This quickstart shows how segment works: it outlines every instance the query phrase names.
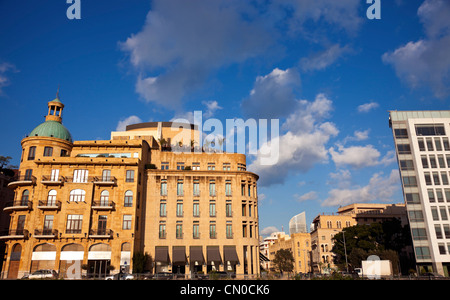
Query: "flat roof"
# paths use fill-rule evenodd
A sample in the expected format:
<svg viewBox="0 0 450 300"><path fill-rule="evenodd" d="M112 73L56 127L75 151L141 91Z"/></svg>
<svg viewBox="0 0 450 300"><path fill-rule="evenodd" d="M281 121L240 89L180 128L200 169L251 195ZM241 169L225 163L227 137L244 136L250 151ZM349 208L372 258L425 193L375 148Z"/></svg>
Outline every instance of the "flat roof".
<svg viewBox="0 0 450 300"><path fill-rule="evenodd" d="M170 127L174 126L177 127L185 125L190 126L190 129L198 129L198 125L191 124L187 123L175 122L146 122L142 123L139 123L126 126L126 131L138 129L151 128L156 128L158 127L158 123L161 123L162 127Z"/></svg>
<svg viewBox="0 0 450 300"><path fill-rule="evenodd" d="M407 119L416 118L450 118L450 110L441 110L435 111L431 110L429 111L398 111L392 110L394 111L389 111L391 121L406 121Z"/></svg>

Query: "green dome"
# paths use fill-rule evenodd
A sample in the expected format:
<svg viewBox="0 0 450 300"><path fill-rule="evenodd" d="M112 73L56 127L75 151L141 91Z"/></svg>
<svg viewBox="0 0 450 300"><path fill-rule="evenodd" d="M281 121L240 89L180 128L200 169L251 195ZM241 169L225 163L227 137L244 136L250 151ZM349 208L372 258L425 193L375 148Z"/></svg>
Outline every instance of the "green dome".
<svg viewBox="0 0 450 300"><path fill-rule="evenodd" d="M73 142L72 137L70 133L65 126L64 126L60 123L56 121L47 121L39 125L30 133L29 137L37 136L52 137L53 137L65 140L71 142Z"/></svg>

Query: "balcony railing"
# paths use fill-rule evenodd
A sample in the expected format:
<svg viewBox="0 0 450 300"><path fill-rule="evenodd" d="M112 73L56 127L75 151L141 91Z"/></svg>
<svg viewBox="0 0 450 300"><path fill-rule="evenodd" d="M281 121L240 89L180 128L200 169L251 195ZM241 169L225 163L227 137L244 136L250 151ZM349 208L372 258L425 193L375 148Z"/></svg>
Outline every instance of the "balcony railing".
<svg viewBox="0 0 450 300"><path fill-rule="evenodd" d="M8 230L0 231L0 239L24 239L29 237L29 233L28 230L24 229L10 229Z"/></svg>
<svg viewBox="0 0 450 300"><path fill-rule="evenodd" d="M114 210L115 206L115 203L112 201L108 200L104 200L96 201L94 200L92 204L92 209L99 210Z"/></svg>
<svg viewBox="0 0 450 300"><path fill-rule="evenodd" d="M67 179L63 176L45 175L43 175L41 179L41 183L47 185L59 185L63 184L66 180Z"/></svg>
<svg viewBox="0 0 450 300"><path fill-rule="evenodd" d="M54 229L35 229L34 233L34 237L37 238L43 239L46 238L56 238L58 235L58 230Z"/></svg>
<svg viewBox="0 0 450 300"><path fill-rule="evenodd" d="M100 185L115 185L117 181L116 177L112 176L95 176L93 179L95 184Z"/></svg>
<svg viewBox="0 0 450 300"><path fill-rule="evenodd" d="M89 237L92 238L112 238L113 236L113 231L110 229L91 229L89 232Z"/></svg>
<svg viewBox="0 0 450 300"><path fill-rule="evenodd" d="M39 209L46 210L59 210L61 207L61 201L51 200L39 200L37 208Z"/></svg>
<svg viewBox="0 0 450 300"><path fill-rule="evenodd" d="M30 210L32 206L32 202L28 200L13 200L15 201L8 202L3 210L5 211L20 210Z"/></svg>
<svg viewBox="0 0 450 300"><path fill-rule="evenodd" d="M21 176L17 176L13 177L12 181L8 184L8 187L12 187L28 185L32 185L36 184L36 177L31 175L19 175Z"/></svg>

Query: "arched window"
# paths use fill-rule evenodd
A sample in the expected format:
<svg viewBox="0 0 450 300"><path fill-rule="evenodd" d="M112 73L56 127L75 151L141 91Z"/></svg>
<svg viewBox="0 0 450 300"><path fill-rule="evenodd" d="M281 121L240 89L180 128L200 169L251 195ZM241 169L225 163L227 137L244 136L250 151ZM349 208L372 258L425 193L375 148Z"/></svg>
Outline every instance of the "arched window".
<svg viewBox="0 0 450 300"><path fill-rule="evenodd" d="M52 206L56 205L56 197L57 193L56 190L50 190L48 194L47 203L48 206Z"/></svg>
<svg viewBox="0 0 450 300"><path fill-rule="evenodd" d="M24 190L22 194L21 201L21 205L27 205L29 200L29 190Z"/></svg>
<svg viewBox="0 0 450 300"><path fill-rule="evenodd" d="M85 200L85 191L81 189L75 189L70 192L70 194L69 201L74 202L86 201Z"/></svg>
<svg viewBox="0 0 450 300"><path fill-rule="evenodd" d="M133 192L130 190L129 190L125 192L124 202L124 206L127 207L132 207L133 203Z"/></svg>
<svg viewBox="0 0 450 300"><path fill-rule="evenodd" d="M101 193L100 200L100 205L103 206L107 206L109 203L109 191L105 190L104 189Z"/></svg>

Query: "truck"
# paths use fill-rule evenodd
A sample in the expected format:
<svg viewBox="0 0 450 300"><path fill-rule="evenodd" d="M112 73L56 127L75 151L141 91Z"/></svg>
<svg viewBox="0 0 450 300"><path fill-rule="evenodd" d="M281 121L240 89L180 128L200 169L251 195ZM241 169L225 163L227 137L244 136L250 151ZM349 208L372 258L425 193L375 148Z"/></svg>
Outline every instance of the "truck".
<svg viewBox="0 0 450 300"><path fill-rule="evenodd" d="M392 264L390 260L380 260L378 256L373 257L369 256L368 260L362 261L362 276L371 279L376 279L389 278L393 276Z"/></svg>

